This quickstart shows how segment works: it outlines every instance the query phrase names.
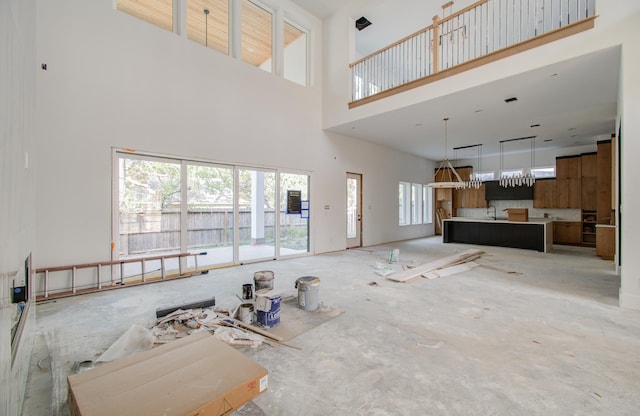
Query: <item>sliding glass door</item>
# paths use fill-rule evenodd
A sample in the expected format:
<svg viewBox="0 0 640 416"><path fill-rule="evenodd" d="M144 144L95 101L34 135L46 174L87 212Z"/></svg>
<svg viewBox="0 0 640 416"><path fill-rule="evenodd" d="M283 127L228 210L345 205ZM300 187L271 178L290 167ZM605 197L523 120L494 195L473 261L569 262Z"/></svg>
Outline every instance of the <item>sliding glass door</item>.
<svg viewBox="0 0 640 416"><path fill-rule="evenodd" d="M180 253L199 253L197 260L200 268L204 268L263 260L309 252L309 176L278 171L146 155L117 150L114 154L114 240L115 244L114 259L120 259ZM294 190L300 195L306 207L302 212L292 213L287 211L286 193Z"/></svg>
<svg viewBox="0 0 640 416"><path fill-rule="evenodd" d="M234 259L234 171L233 167L218 166L191 162L186 164L187 176L187 252L207 252L199 257L199 263L201 267L233 263Z"/></svg>

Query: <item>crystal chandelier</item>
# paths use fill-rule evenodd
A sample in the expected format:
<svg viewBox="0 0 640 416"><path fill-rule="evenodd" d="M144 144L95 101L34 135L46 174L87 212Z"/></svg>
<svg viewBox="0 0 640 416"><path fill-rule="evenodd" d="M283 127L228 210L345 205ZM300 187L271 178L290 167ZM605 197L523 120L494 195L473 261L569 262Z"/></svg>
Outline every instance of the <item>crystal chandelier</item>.
<svg viewBox="0 0 640 416"><path fill-rule="evenodd" d="M479 172L481 171L481 166L482 144L474 144L476 145L463 146L454 148L454 159L457 160L457 153L459 150L474 149L476 150L477 159L476 162L476 171ZM478 173L471 173L469 180L465 181L465 188L471 188L478 189L482 186L483 182L480 178Z"/></svg>
<svg viewBox="0 0 640 416"><path fill-rule="evenodd" d="M529 136L520 138L503 140L500 141L500 174L499 185L503 187L530 186L529 187L533 186L535 182L535 178L531 172L531 171L535 166L535 136ZM530 146L531 167L529 172L525 173L521 172L503 178L502 173L504 170L504 144L510 142L521 141L523 140L530 140Z"/></svg>

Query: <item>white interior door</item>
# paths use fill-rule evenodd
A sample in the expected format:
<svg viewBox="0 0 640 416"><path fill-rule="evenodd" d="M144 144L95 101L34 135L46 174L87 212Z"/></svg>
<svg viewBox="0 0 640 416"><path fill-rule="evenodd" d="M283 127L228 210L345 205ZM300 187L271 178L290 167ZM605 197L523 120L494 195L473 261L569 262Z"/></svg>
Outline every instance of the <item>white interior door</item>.
<svg viewBox="0 0 640 416"><path fill-rule="evenodd" d="M361 237L362 229L362 174L347 173L347 179L346 183L347 191L347 218L346 222L347 226L347 238L346 247L349 248L362 247L362 241Z"/></svg>

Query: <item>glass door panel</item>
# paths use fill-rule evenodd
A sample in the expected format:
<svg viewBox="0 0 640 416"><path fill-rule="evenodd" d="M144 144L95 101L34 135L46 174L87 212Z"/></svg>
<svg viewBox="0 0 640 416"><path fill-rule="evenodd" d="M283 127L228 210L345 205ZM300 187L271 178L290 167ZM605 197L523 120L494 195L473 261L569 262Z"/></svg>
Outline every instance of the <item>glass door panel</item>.
<svg viewBox="0 0 640 416"><path fill-rule="evenodd" d="M181 196L181 164L177 162L130 156L119 156L118 161L118 207L119 211L118 238L118 258L123 259L174 253L180 252Z"/></svg>
<svg viewBox="0 0 640 416"><path fill-rule="evenodd" d="M362 176L359 174L348 173L346 185L347 185L347 236L346 244L347 248L360 247L362 243L361 238L361 217L362 213L361 188Z"/></svg>
<svg viewBox="0 0 640 416"><path fill-rule="evenodd" d="M232 167L219 167L214 165L190 164L187 167L187 251L192 252L204 252L208 254L197 257L200 267L233 263L234 221L233 209L234 199L234 172Z"/></svg>
<svg viewBox="0 0 640 416"><path fill-rule="evenodd" d="M296 174L280 173L280 208L279 212L280 222L279 231L280 229L280 248L279 255L283 256L310 252L309 251L309 176ZM302 214L287 214L287 191L301 191L302 209Z"/></svg>
<svg viewBox="0 0 640 416"><path fill-rule="evenodd" d="M240 262L262 259L275 258L275 184L275 172L250 169L238 168L238 175L239 180L237 197L238 209L238 231L239 235L238 248L238 257Z"/></svg>

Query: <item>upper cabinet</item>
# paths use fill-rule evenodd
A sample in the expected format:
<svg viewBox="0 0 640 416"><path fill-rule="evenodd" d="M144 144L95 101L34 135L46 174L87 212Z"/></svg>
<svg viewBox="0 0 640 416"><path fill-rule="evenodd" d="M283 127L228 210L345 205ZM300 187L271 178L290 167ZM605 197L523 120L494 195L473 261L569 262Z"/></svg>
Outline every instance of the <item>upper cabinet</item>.
<svg viewBox="0 0 640 416"><path fill-rule="evenodd" d="M533 208L556 208L556 179L538 179L534 184L534 193Z"/></svg>
<svg viewBox="0 0 640 416"><path fill-rule="evenodd" d="M487 208L487 202L485 196L485 185L483 184L478 189L474 188L468 188L455 190L453 200L454 208ZM470 180L473 172L472 167L455 168L462 180L466 181Z"/></svg>
<svg viewBox="0 0 640 416"><path fill-rule="evenodd" d="M560 157L556 158L556 208L571 208L580 209L582 195L581 191L582 173L582 167L581 156L574 156Z"/></svg>
<svg viewBox="0 0 640 416"><path fill-rule="evenodd" d="M582 169L581 155L575 156L568 156L560 157L556 158L556 179L581 179L582 175L581 171Z"/></svg>
<svg viewBox="0 0 640 416"><path fill-rule="evenodd" d="M586 211L597 211L597 152L592 153L586 153L581 155L581 169L582 173L581 186L581 208Z"/></svg>

